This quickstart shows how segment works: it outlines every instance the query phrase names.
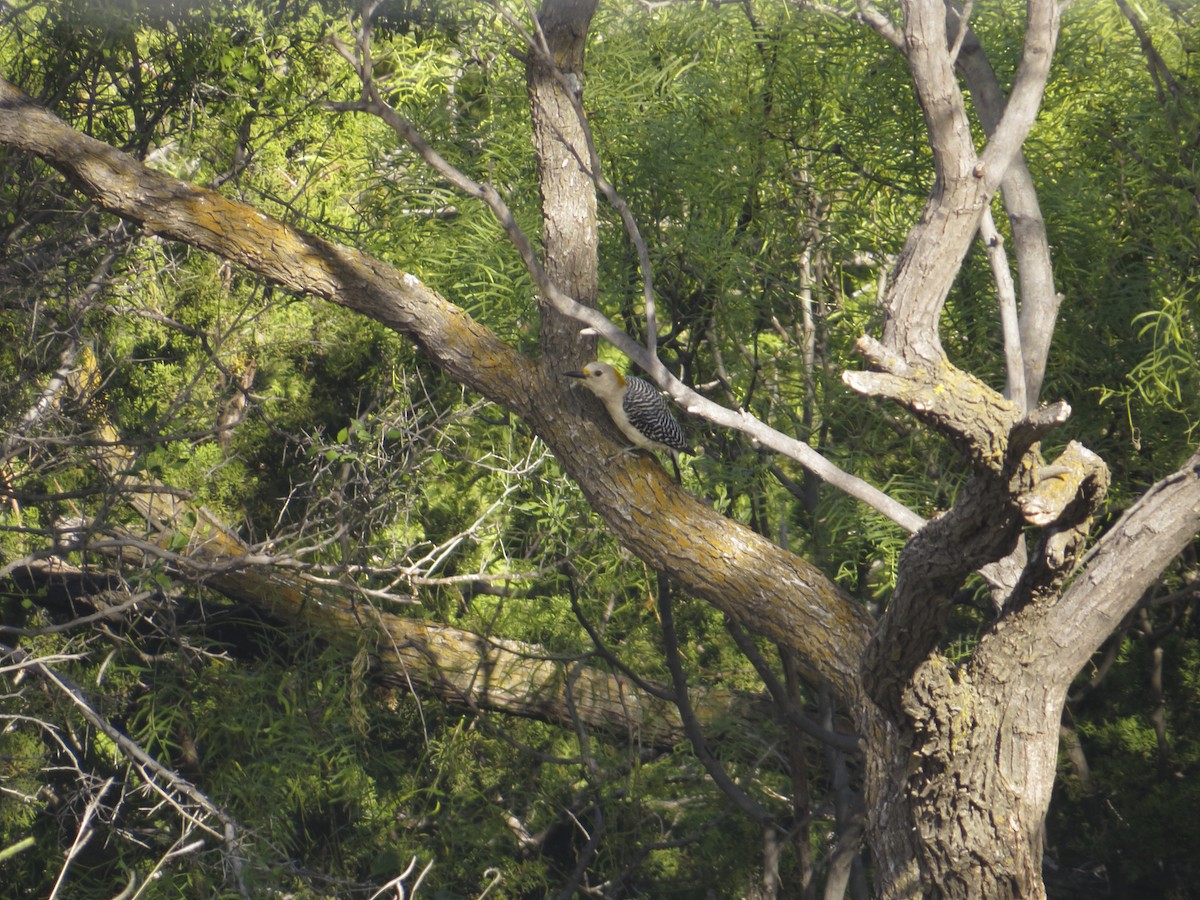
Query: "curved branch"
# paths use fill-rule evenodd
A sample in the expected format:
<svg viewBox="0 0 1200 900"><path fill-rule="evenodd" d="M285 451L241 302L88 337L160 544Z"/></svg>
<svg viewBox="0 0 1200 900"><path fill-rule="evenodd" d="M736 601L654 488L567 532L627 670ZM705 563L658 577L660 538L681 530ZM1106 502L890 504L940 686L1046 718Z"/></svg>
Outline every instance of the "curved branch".
<svg viewBox="0 0 1200 900"><path fill-rule="evenodd" d="M1013 87L1001 118L990 135L976 170L991 192L998 188L1030 130L1040 107L1059 31L1059 7L1056 0L1029 0L1027 7L1025 42Z"/></svg>
<svg viewBox="0 0 1200 900"><path fill-rule="evenodd" d="M1005 155L1009 159L1000 184L1013 236L1020 286L1019 337L1024 366L1023 379L1026 392L1020 402L1029 410L1037 407L1056 318L1063 298L1055 290L1046 229L1033 181L1019 146L1010 154L1014 136L1019 132L1015 113L992 148L984 169L994 169ZM1006 112L1007 99L974 30L969 26L969 2L959 12L947 1L945 10L947 35L953 35L953 44L946 54L962 75L988 138L994 136ZM1022 63L1021 127L1026 133L1036 109L1029 102L1044 80L1057 35L1059 10L1051 3L1031 4L1029 22L1043 29L1043 34L1028 36ZM798 5L810 7L839 19L862 21L900 52L907 54L906 40L900 29L868 0L859 0L854 12L807 0L797 0ZM932 203L922 220L935 217ZM942 236L934 233L933 240L940 241Z"/></svg>
<svg viewBox="0 0 1200 900"><path fill-rule="evenodd" d="M770 814L729 775L711 750L707 739L690 701L686 675L683 669L677 634L674 627L670 583L670 578L659 572L657 576L657 604L662 628L666 663L671 676L675 694L674 698L686 733L698 759L720 790L748 817L759 824L770 822Z"/></svg>
<svg viewBox="0 0 1200 900"><path fill-rule="evenodd" d="M1055 291L1052 263L1046 227L1034 182L1023 153L1018 150L1010 163L1001 184L1001 192L1011 231L1020 289L1019 340L1024 372L1024 405L1027 410L1036 409L1040 394L1056 319L1063 297ZM962 49L955 63L971 95L974 108L986 134L993 134L1003 115L1007 100L989 60L973 30L968 27Z"/></svg>
<svg viewBox="0 0 1200 900"><path fill-rule="evenodd" d="M184 242L240 264L291 289L334 301L380 322L411 338L458 381L519 413L526 408L531 366L522 356L410 273L399 271L357 251L287 226L248 206L146 167L131 157L73 129L34 102L8 82L0 78L0 142L39 155L65 175L76 188L107 211L139 223L149 232Z"/></svg>
<svg viewBox="0 0 1200 900"><path fill-rule="evenodd" d="M938 361L944 355L938 335L942 308L990 199L1000 185L1033 124L1046 81L1058 31L1058 10L1053 0L1029 0L1025 47L1012 94L982 154L976 155L964 100L954 75L954 62L947 46L947 13L943 0L912 0L905 6L905 51L927 127L935 168L935 182L922 217L909 234L886 304L887 315L883 335L884 344L907 360Z"/></svg>

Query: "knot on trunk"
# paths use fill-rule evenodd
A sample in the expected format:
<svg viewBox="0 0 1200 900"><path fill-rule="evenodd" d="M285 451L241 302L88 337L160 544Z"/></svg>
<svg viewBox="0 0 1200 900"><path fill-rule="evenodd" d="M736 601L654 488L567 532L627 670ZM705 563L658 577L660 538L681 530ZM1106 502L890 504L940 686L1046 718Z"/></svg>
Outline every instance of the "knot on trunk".
<svg viewBox="0 0 1200 900"><path fill-rule="evenodd" d="M1035 471L1033 487L1017 499L1027 523L1041 527L1055 525L1069 527L1090 518L1104 498L1109 482L1108 469L1101 458L1076 441L1072 441L1054 462Z"/></svg>

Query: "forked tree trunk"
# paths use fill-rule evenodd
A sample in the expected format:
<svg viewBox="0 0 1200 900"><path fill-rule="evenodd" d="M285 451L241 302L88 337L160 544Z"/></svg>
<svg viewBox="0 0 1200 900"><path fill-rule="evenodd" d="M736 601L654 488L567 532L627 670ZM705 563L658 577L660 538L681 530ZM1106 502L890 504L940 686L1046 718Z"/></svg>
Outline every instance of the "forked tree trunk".
<svg viewBox="0 0 1200 900"><path fill-rule="evenodd" d="M984 632L968 661L955 667L934 649L920 662L898 691L896 703L860 703L858 724L865 742L868 831L881 897L1044 898L1041 874L1043 830L1055 774L1061 710L1072 678L1200 528L1200 450L1173 473L1153 486L1075 563L1088 528L1086 519L1070 529L1048 528L1049 536L1029 549L1031 561L1008 606ZM1062 581L1048 565L1055 562L1073 577L1066 589L1047 587ZM1076 458L1069 447L1060 459Z"/></svg>

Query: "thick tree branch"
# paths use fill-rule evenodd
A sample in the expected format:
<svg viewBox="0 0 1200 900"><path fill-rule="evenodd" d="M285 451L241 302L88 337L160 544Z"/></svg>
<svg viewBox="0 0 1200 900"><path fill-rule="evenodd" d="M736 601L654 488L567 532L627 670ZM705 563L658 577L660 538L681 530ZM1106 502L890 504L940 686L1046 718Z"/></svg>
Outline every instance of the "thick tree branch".
<svg viewBox="0 0 1200 900"><path fill-rule="evenodd" d="M1013 238L1020 289L1020 345L1023 359L1025 395L1020 402L1027 409L1035 409L1040 395L1050 344L1062 296L1055 291L1046 229L1031 176L1018 144L1004 173L1001 188ZM947 55L962 75L986 135L994 136L1006 112L1007 101L992 66L969 22L970 3L958 10L949 2L946 6ZM907 53L904 33L873 4L860 0L854 12L807 1L799 3L840 18L858 19L874 30L898 51ZM1024 88L1030 92L1022 98L1026 104L1025 119L1037 112L1027 105L1042 69L1048 66L1055 41L1053 36L1042 36L1027 44ZM1030 20L1058 29L1057 11L1042 3L1030 8ZM1001 134L992 151L994 159L1000 158L1002 144L1007 154L1013 135ZM1008 123L1015 135L1018 125L1015 115Z"/></svg>
<svg viewBox="0 0 1200 900"><path fill-rule="evenodd" d="M569 725L576 716L587 725L650 747L671 747L684 738L684 726L665 686L639 687L632 678L552 655L536 645L487 636L415 618L388 613L363 603L356 584L315 578L256 553L206 510L174 495L165 497L148 485L128 496L133 506L146 516L153 533L149 540L124 531L88 540L85 549L138 564L162 561L174 574L280 619L301 623L353 654L361 645L364 631L375 636L373 660L380 678L409 689L421 686L450 703ZM753 715L754 697L716 689L697 692L692 701L697 719L706 725L730 716ZM18 568L15 573L35 579L53 575L53 568ZM186 548L172 553L164 548L182 545ZM112 610L96 614L111 618Z"/></svg>
<svg viewBox="0 0 1200 900"><path fill-rule="evenodd" d="M1035 186L1023 153L1019 151L1013 156L1000 187L1012 235L1019 285L1019 341L1024 372L1024 406L1028 411L1036 408L1041 391L1052 337L1062 297L1055 289L1048 237ZM975 110L986 134L993 134L1000 121L1007 101L989 60L972 29L968 27L962 49L955 62L971 94Z"/></svg>
<svg viewBox="0 0 1200 900"><path fill-rule="evenodd" d="M671 571L683 588L796 651L810 675L831 685L844 702L852 702L859 689L855 663L871 629L870 616L810 563L714 512L708 505L677 490L662 468L643 457L620 454L608 423L581 418L561 381L548 376L463 311L412 276L362 254L289 227L249 207L151 170L125 155L70 128L5 82L0 81L0 143L38 154L65 174L81 191L107 211L140 223L156 234L190 244L236 262L291 289L311 293L357 311L410 337L447 374L523 417L555 453L613 533L654 569ZM703 402L746 427L766 428L749 417ZM601 315L566 298L581 315L608 323ZM806 445L773 431L778 440L800 445L811 456L819 456ZM622 334L621 341L644 358L644 350Z"/></svg>
<svg viewBox="0 0 1200 900"><path fill-rule="evenodd" d="M1030 650L1031 658L1052 667L1063 688L1121 622L1167 566L1200 531L1200 451L1196 452L1175 472L1153 485L1095 544L1080 563L1079 573L1057 603L1043 613Z"/></svg>
<svg viewBox="0 0 1200 900"><path fill-rule="evenodd" d="M338 302L396 330L414 340L457 380L520 413L525 406L531 367L519 354L411 275L396 270L358 252L289 227L245 205L148 168L127 155L69 127L0 78L0 141L10 146L36 153L63 173L77 189L102 208L140 224L150 232L196 246L242 265L291 289Z"/></svg>
<svg viewBox="0 0 1200 900"><path fill-rule="evenodd" d="M887 314L882 339L889 349L903 357L934 361L943 356L938 335L941 310L990 198L998 188L1033 123L1048 73L1058 28L1057 6L1050 0L1030 0L1025 45L1013 93L982 154L976 155L964 101L954 75L954 63L947 46L947 15L943 0L913 0L905 5L904 45L919 103L924 114L934 159L935 181L922 217L910 233L885 304Z"/></svg>
<svg viewBox="0 0 1200 900"><path fill-rule="evenodd" d="M1043 93L1050 69L1059 30L1059 6L1057 0L1028 0L1027 7L1024 47L1013 86L1001 118L989 135L986 147L980 156L974 173L982 180L990 194L998 188L1031 129L1041 104Z"/></svg>

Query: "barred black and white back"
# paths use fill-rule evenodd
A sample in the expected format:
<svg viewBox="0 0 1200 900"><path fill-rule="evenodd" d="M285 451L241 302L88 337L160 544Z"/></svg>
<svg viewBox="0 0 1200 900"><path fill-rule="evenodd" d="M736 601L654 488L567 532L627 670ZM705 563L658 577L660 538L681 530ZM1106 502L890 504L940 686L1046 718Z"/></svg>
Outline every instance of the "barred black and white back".
<svg viewBox="0 0 1200 900"><path fill-rule="evenodd" d="M636 376L625 376L626 388L621 406L632 430L622 429L631 440L647 449L671 452L692 452L681 427L672 415L658 390L650 383ZM633 438L636 431L637 439Z"/></svg>

